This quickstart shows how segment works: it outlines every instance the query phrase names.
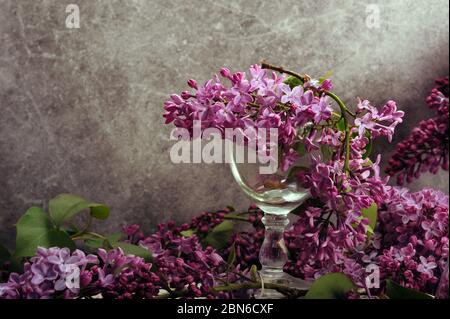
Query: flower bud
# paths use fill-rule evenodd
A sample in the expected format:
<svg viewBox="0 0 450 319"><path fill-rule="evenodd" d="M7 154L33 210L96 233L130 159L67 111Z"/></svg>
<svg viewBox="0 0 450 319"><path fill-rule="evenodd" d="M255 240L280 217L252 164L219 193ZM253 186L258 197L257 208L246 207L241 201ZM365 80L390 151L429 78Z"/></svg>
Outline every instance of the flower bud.
<svg viewBox="0 0 450 319"><path fill-rule="evenodd" d="M181 93L181 97L186 100L190 98L191 97L191 93L188 91L184 91Z"/></svg>
<svg viewBox="0 0 450 319"><path fill-rule="evenodd" d="M188 86L194 89L198 89L198 85L197 81L196 81L193 79L189 79L187 82Z"/></svg>
<svg viewBox="0 0 450 319"><path fill-rule="evenodd" d="M176 94L172 94L171 97L172 101L176 104L179 105L183 103L184 103L184 101L180 96Z"/></svg>
<svg viewBox="0 0 450 319"><path fill-rule="evenodd" d="M327 80L324 80L321 86L322 86L322 89L328 91L332 89L333 87L332 81L329 79L325 79Z"/></svg>
<svg viewBox="0 0 450 319"><path fill-rule="evenodd" d="M222 68L220 71L221 76L227 78L231 79L231 74L230 70L226 68Z"/></svg>

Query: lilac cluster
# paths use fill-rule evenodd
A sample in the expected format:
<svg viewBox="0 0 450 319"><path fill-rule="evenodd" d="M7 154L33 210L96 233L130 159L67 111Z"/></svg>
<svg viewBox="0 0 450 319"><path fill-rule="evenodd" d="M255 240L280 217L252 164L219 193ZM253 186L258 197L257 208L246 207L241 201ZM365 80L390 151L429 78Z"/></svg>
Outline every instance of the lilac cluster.
<svg viewBox="0 0 450 319"><path fill-rule="evenodd" d="M21 298L26 299L35 299L39 298L43 299L54 298L58 296L65 298L73 298L78 296L81 287L86 285L90 277L88 266L94 264L98 264L98 258L93 255L86 255L83 251L75 250L72 254L68 248L59 248L56 247L47 249L43 248L38 248L36 256L32 257L29 262L24 264L24 271L22 274L12 273L6 283L0 285L0 298L13 299ZM67 285L68 280L78 273L80 281L77 285Z"/></svg>
<svg viewBox="0 0 450 319"><path fill-rule="evenodd" d="M143 258L125 254L120 248L107 251L99 249L96 255L87 255L78 249L72 253L66 248L40 248L35 256L25 263L23 274L11 274L8 281L0 285L0 298L91 298L97 296L104 298L124 299L179 298L249 298L255 292L250 289L239 289L231 291L221 291L216 288L229 283L236 285L251 280L250 266L259 265L258 254L264 235L264 229L260 220L263 213L253 205L245 214L253 225L254 231L237 232L222 251L202 246L197 235L186 237L181 234L196 225L209 223L209 229L223 218L228 210L218 211L224 215L215 221L214 213L203 213L201 218L194 218L191 224L176 225L173 221L159 225L156 232L148 236L143 235L137 224L123 228L129 242L149 249L153 253L152 262L146 262ZM386 193L379 205L377 226L370 240L367 236L367 219L362 219L359 223L347 224L345 214L338 213L312 198L297 212L298 218L284 236L290 258L285 267L285 271L297 277L315 279L328 272L342 272L350 276L359 287L365 288L366 265L373 264L380 266L382 279L390 279L404 286L432 294L436 293L439 278L441 287L448 287L448 269L445 276L448 259L448 197L439 192L427 189L414 194L397 187L386 187ZM75 267L79 272L79 287L67 286L67 279ZM228 265L226 261L232 249L236 251L236 265ZM383 293L383 285L379 291L366 290L370 298ZM347 298L358 298L353 291Z"/></svg>
<svg viewBox="0 0 450 319"><path fill-rule="evenodd" d="M380 266L382 277L390 278L404 286L426 292L434 294L440 276L447 263L449 246L449 197L440 192L426 189L416 193L411 193L404 189L391 188L387 194L387 198L379 213L379 224L375 234L375 239L372 246L379 254L376 260Z"/></svg>
<svg viewBox="0 0 450 319"><path fill-rule="evenodd" d="M228 208L223 210L215 212L204 212L197 216L192 219L189 229L195 230L196 234L200 236L205 235L214 227L222 222L226 214L230 213L231 210Z"/></svg>
<svg viewBox="0 0 450 319"><path fill-rule="evenodd" d="M203 297L214 298L211 288L216 284L216 278L220 276L226 267L226 264L221 255L211 247L207 247L203 249L197 236L185 237L180 235L181 230L187 230L187 225L180 227L176 227L172 221L167 224L159 224L157 232L141 240L139 243L142 247L146 247L152 252L157 275L161 278L161 287L167 291L170 295L175 296L181 294L186 298Z"/></svg>
<svg viewBox="0 0 450 319"><path fill-rule="evenodd" d="M378 155L375 162L371 161L367 152L372 139L379 136L384 136L391 140L395 126L402 121L404 113L398 110L395 102L389 101L379 110L371 105L368 101L359 101L353 125L343 132L335 128L329 128L323 131L317 142L318 148L327 147L332 155L329 159L312 156L312 164L310 169L306 171L301 171L298 175L299 180L305 187L310 189L311 194L322 201L330 211L338 214L338 218L342 219L340 223L340 228L353 228L352 224L361 222L361 210L370 207L373 203L378 204L382 202L388 178L381 177L379 165L382 156Z"/></svg>
<svg viewBox="0 0 450 319"><path fill-rule="evenodd" d="M418 126L412 130L411 134L408 138L397 145L396 151L389 162L389 166L386 171L391 176L397 175L397 183L402 186L405 182L409 183L415 179L420 177L422 173L429 172L435 174L441 169L449 170L449 77L436 80L436 86L426 100L429 107L437 113L436 117L426 120L421 121Z"/></svg>
<svg viewBox="0 0 450 319"><path fill-rule="evenodd" d="M360 267L354 264L354 260L348 257L362 244L366 241L366 226L367 220L363 219L360 223L351 225L346 223L346 216L339 214L335 214L331 211L323 207L308 206L299 214L299 218L285 234L284 238L291 257L285 266L285 271L294 276L306 279L315 279L328 272L345 272L354 275L360 272ZM346 272L346 268L352 271Z"/></svg>
<svg viewBox="0 0 450 319"><path fill-rule="evenodd" d="M309 188L311 193L314 197L320 199L331 211L345 214L345 220L342 222L349 225L353 223L361 216L361 210L370 206L373 202L378 203L382 200L387 179L379 176L379 164L380 156L374 164L368 159L362 159L358 151L358 157L350 158L349 165L351 172L351 176L347 171L345 167L344 161L331 161L326 163L314 158L312 167L310 171L302 172L298 175L300 181L305 187ZM361 145L365 146L365 142L357 140L351 143L352 150L360 149Z"/></svg>
<svg viewBox="0 0 450 319"><path fill-rule="evenodd" d="M96 265L91 268L87 274L83 290L84 296L90 296L99 294L102 298L109 299L151 299L158 295L161 283L161 279L152 270L152 264L146 262L143 258L132 255L127 255L119 248L107 251L103 249L99 249L97 253L100 259L100 265Z"/></svg>
<svg viewBox="0 0 450 319"><path fill-rule="evenodd" d="M343 272L350 276L358 286L365 288L365 269L370 264L378 265L381 272L381 279L390 279L406 287L432 294L436 292L438 281L447 266L449 241L448 236L449 200L447 196L440 192L428 189L415 193L395 187L388 187L378 213L378 225L370 241L368 241L364 231L349 227L343 227L343 222L339 215L335 217L323 207L316 207L309 205L299 214L299 218L285 234L285 240L291 256L284 270L295 276L303 278L316 278L328 272ZM449 283L441 282L445 287Z"/></svg>
<svg viewBox="0 0 450 319"><path fill-rule="evenodd" d="M264 229L259 229L252 232L241 232L234 234L230 242L234 244L234 248L236 253L236 261L241 269L248 269L255 264L259 269L261 265L259 261L259 252L264 239ZM228 256L233 246L229 246L225 251L225 255Z"/></svg>
<svg viewBox="0 0 450 319"><path fill-rule="evenodd" d="M220 76L216 75L201 86L194 80L189 80L188 84L195 92L184 91L181 95L173 94L170 99L164 103L166 124L174 122L175 126L192 130L194 121L199 120L202 124L202 129L213 127L223 131L227 128L242 129L273 128L278 129L279 144L284 146L285 156L289 153L291 147L296 141L296 128L309 123L318 124L331 118L332 111L328 96L316 92L322 92L326 88L331 88L331 83L328 79L320 85L315 82L309 81L302 86L298 86L292 89L289 85L284 83L285 77L279 76L274 72L270 73L259 65L253 65L249 71L249 76L244 72L231 73L227 68L221 69Z"/></svg>

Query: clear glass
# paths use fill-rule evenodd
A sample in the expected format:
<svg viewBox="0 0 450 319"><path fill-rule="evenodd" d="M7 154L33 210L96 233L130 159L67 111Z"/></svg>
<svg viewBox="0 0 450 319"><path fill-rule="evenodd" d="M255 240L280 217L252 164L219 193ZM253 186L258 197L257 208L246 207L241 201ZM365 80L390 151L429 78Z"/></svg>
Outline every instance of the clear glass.
<svg viewBox="0 0 450 319"><path fill-rule="evenodd" d="M286 228L289 223L288 214L304 202L310 195L309 191L298 184L295 178L291 178L287 172L284 172L279 169L273 174L261 174L260 167L268 165L260 163L237 162L235 153L229 146L228 150L230 167L235 180L248 197L264 212L263 222L265 226L265 238L260 251L259 257L262 267L260 274L263 283L273 283L285 285L293 288L304 289L308 289L311 283L291 276L283 272L283 267L287 260L287 249L284 242L283 234ZM283 296L275 290L271 289L262 289L259 298L282 298ZM292 166L309 166L307 155ZM249 150L245 148L245 154Z"/></svg>

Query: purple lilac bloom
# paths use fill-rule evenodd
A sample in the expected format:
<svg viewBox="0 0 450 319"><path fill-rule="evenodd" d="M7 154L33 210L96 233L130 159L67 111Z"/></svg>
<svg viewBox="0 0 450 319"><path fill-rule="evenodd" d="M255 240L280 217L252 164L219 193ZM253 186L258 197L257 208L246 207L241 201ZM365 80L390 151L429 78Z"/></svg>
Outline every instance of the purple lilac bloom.
<svg viewBox="0 0 450 319"><path fill-rule="evenodd" d="M413 129L410 136L405 140L398 144L395 153L389 161L389 166L385 171L391 176L397 176L397 183L402 186L405 182L409 183L415 179L419 178L423 173L428 172L435 174L441 169L448 170L449 166L449 77L436 80L436 86L426 100L429 107L437 113L436 117L426 120L421 121L417 127Z"/></svg>
<svg viewBox="0 0 450 319"><path fill-rule="evenodd" d="M30 259L24 266L24 272L21 274L14 273L10 275L9 280L5 283L0 285L0 298L8 298L45 299L53 297L57 294L61 294L66 298L72 298L77 296L80 288L68 288L66 284L66 278L73 273L74 268L78 268L81 278L85 277L88 265L97 264L98 258L93 255L87 255L79 250L75 250L72 254L68 248L59 248L55 247L46 249L46 248L39 247L35 256ZM80 286L84 284L82 279Z"/></svg>

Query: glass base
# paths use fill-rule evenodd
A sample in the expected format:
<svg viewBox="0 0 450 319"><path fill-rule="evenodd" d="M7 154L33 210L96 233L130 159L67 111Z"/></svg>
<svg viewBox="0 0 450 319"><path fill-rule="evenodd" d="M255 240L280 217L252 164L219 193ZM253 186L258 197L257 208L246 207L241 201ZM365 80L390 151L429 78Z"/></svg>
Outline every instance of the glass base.
<svg viewBox="0 0 450 319"><path fill-rule="evenodd" d="M276 269L264 269L259 272L262 281L265 285L270 286L271 284L280 285L294 289L301 290L306 292L310 287L312 285L312 281L303 280L292 276L286 273L281 271L281 273L279 268ZM265 287L258 292L260 293L256 295L256 299L284 299L289 298L289 295L284 294L280 292L275 289L269 289Z"/></svg>

